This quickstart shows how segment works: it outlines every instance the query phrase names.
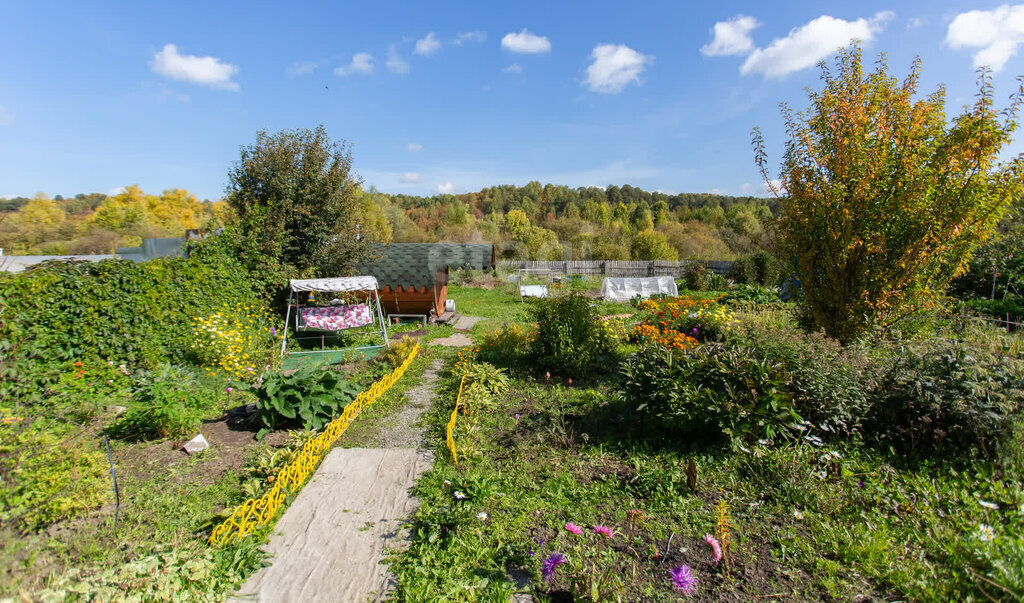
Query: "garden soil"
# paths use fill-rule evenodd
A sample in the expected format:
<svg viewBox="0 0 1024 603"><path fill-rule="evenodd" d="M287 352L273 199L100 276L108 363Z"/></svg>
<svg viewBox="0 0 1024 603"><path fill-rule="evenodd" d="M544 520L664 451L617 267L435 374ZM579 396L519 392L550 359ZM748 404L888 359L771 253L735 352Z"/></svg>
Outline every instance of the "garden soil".
<svg viewBox="0 0 1024 603"><path fill-rule="evenodd" d="M431 466L434 458L423 446L423 429L417 423L429 406L441 361L435 361L422 376L421 383L406 393L406 404L380 432L381 448L334 448L278 522L266 548L271 555L270 564L252 575L230 600L276 602L381 601L387 597L394 582L382 561L387 551L402 545L407 539L399 524L415 510L417 502L409 493L419 476Z"/></svg>

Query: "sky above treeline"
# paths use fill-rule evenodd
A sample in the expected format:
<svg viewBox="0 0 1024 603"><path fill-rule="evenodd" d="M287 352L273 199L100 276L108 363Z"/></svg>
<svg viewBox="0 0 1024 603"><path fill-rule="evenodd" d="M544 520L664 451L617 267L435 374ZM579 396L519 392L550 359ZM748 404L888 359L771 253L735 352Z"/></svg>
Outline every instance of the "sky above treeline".
<svg viewBox="0 0 1024 603"><path fill-rule="evenodd" d="M183 187L208 200L222 197L231 165L260 129L276 130L325 125L331 137L351 142L355 171L365 183L387 193L425 194L470 192L495 184L524 184L531 180L576 186L634 185L651 191L764 195L751 150L750 129L761 126L776 166L785 138L777 103L806 107L805 87L819 87L817 63L854 38L862 41L868 59L885 51L893 74L903 78L916 55L923 59L922 93L945 83L949 113L973 101L977 66L991 65L1001 107L1024 72L1024 5L953 1L850 2L588 2L362 2L358 3L160 2L7 2L0 6L0 197L108 192L133 183L150 192Z"/></svg>

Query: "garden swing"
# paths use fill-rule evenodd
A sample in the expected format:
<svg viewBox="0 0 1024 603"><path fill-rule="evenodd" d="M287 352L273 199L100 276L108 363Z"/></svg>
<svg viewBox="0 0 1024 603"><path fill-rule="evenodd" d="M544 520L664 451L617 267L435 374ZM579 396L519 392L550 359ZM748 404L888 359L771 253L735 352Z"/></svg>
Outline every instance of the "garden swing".
<svg viewBox="0 0 1024 603"><path fill-rule="evenodd" d="M343 360L354 352L359 352L363 355L390 346L387 329L380 303L376 278L372 276L358 276L314 279L290 279L290 292L281 347L281 358L320 356L323 363L335 363ZM368 326L373 328L362 333L367 335L380 334L382 343L378 345L360 346L338 349L324 349L328 337L336 337L343 331ZM320 339L320 349L292 351L286 355L286 348L289 325L293 328L295 341ZM309 305L316 293L344 293L355 294L357 300L335 300L325 305ZM302 294L307 294L307 304L302 304L300 300ZM294 325L289 324L294 316Z"/></svg>

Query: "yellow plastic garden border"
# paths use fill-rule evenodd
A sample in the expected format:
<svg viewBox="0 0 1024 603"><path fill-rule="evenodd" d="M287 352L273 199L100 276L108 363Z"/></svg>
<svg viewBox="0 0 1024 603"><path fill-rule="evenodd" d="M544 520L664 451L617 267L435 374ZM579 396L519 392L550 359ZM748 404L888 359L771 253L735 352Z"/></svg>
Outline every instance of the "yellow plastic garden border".
<svg viewBox="0 0 1024 603"><path fill-rule="evenodd" d="M446 427L446 437L447 445L450 451L454 464L458 467L458 463L453 432L455 425L466 375L463 375L455 405Z"/></svg>
<svg viewBox="0 0 1024 603"><path fill-rule="evenodd" d="M249 499L234 509L232 515L213 530L209 539L209 544L223 544L235 538L241 539L250 534L259 526L269 523L276 515L289 493L296 491L316 469L324 456L362 410L377 401L406 371L419 352L418 343L401 365L358 395L354 401L345 407L341 415L329 423L320 434L306 443L294 461L277 473L275 483L269 492L257 499Z"/></svg>

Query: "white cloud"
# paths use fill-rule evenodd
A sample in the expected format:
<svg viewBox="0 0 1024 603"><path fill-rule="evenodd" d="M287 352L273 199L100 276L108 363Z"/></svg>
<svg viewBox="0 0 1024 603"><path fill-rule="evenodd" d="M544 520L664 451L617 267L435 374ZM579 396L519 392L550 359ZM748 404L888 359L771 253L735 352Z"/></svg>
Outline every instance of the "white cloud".
<svg viewBox="0 0 1024 603"><path fill-rule="evenodd" d="M398 74L407 74L410 70L409 64L399 56L396 45L393 44L389 46L387 53L386 67L390 72Z"/></svg>
<svg viewBox="0 0 1024 603"><path fill-rule="evenodd" d="M404 183L419 183L423 181L423 177L420 173L412 172L407 172L402 174L399 178L399 182Z"/></svg>
<svg viewBox="0 0 1024 603"><path fill-rule="evenodd" d="M919 28L925 24L926 19L922 17L913 17L907 20L906 29L908 31Z"/></svg>
<svg viewBox="0 0 1024 603"><path fill-rule="evenodd" d="M539 36L529 33L525 28L519 33L509 33L504 36L501 41L501 46L507 50L518 53L535 54L551 52L551 44L547 38L543 36Z"/></svg>
<svg viewBox="0 0 1024 603"><path fill-rule="evenodd" d="M14 120L13 114L7 109L4 106L0 105L0 126L4 126L12 124Z"/></svg>
<svg viewBox="0 0 1024 603"><path fill-rule="evenodd" d="M334 69L334 74L340 76L346 76L357 73L368 74L372 72L374 60L371 54L363 52L355 54L349 64L345 66L340 66Z"/></svg>
<svg viewBox="0 0 1024 603"><path fill-rule="evenodd" d="M430 32L423 38L416 41L414 52L420 55L427 56L435 53L441 48L441 44L434 32Z"/></svg>
<svg viewBox="0 0 1024 603"><path fill-rule="evenodd" d="M235 91L239 90L238 84L230 80L238 71L238 67L211 56L181 55L175 44L166 44L163 49L155 53L149 64L153 72L171 79L185 81L217 88Z"/></svg>
<svg viewBox="0 0 1024 603"><path fill-rule="evenodd" d="M503 72L508 73L522 73L523 70L522 66L517 63L514 63L502 69Z"/></svg>
<svg viewBox="0 0 1024 603"><path fill-rule="evenodd" d="M707 56L720 56L745 54L754 49L754 45L749 33L761 24L751 16L738 15L730 20L716 23L713 27L713 40L701 48L700 52Z"/></svg>
<svg viewBox="0 0 1024 603"><path fill-rule="evenodd" d="M421 144L413 143L408 143L406 148L410 152L417 152L423 149L423 147Z"/></svg>
<svg viewBox="0 0 1024 603"><path fill-rule="evenodd" d="M751 183L747 182L746 182L742 184L740 188L740 192L744 194L749 194L752 189L752 187Z"/></svg>
<svg viewBox="0 0 1024 603"><path fill-rule="evenodd" d="M973 57L973 63L975 67L989 66L994 71L1000 71L1011 57L1015 56L1019 47L1024 41L1024 5L1009 5L1005 4L989 11L975 10L958 14L949 25L945 43L952 48L978 48Z"/></svg>
<svg viewBox="0 0 1024 603"><path fill-rule="evenodd" d="M770 182L761 182L761 193L764 195L786 195L786 189L780 179L770 179Z"/></svg>
<svg viewBox="0 0 1024 603"><path fill-rule="evenodd" d="M476 31L465 32L461 32L453 39L452 43L456 45L461 45L467 42L477 43L481 43L485 41L487 36L485 32L481 30L474 30Z"/></svg>
<svg viewBox="0 0 1024 603"><path fill-rule="evenodd" d="M446 182L441 184L437 185L436 189L437 193L442 194L454 194L455 190L455 185L451 182Z"/></svg>
<svg viewBox="0 0 1024 603"><path fill-rule="evenodd" d="M109 190L104 193L108 196L115 196L120 195L126 193L126 188L123 186L117 187Z"/></svg>
<svg viewBox="0 0 1024 603"><path fill-rule="evenodd" d="M870 20L862 18L855 21L847 21L826 15L821 16L800 27L792 29L786 37L774 39L768 47L755 49L747 58L741 67L740 72L745 75L759 73L766 78L780 77L813 66L841 47L856 39L866 43L872 40L874 36L893 15L889 10L875 14Z"/></svg>
<svg viewBox="0 0 1024 603"><path fill-rule="evenodd" d="M293 77L297 77L312 74L320 65L323 61L296 61L286 68L286 75Z"/></svg>
<svg viewBox="0 0 1024 603"><path fill-rule="evenodd" d="M593 63L587 68L586 82L591 91L602 93L618 93L627 85L632 82L638 82L641 74L647 64L653 62L653 57L642 54L624 45L601 44L595 47L592 52Z"/></svg>

